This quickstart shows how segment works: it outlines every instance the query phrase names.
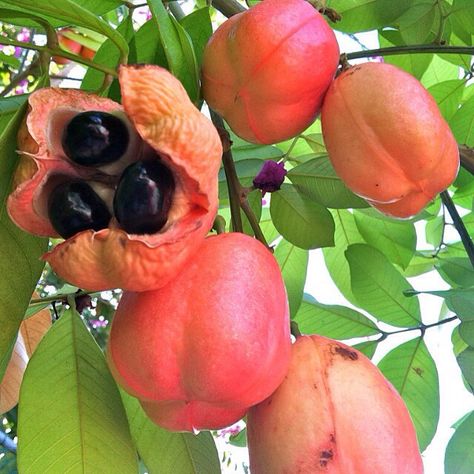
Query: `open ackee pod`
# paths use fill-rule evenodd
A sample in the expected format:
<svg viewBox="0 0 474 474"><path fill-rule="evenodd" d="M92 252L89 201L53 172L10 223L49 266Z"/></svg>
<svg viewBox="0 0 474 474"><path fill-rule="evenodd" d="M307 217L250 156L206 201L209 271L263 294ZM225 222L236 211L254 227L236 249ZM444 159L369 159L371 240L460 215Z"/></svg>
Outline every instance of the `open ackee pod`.
<svg viewBox="0 0 474 474"><path fill-rule="evenodd" d="M99 184L100 194L111 200L114 193L113 183L125 166L136 161L158 159L170 170L174 181L173 195L166 223L158 232L147 234L130 234L121 229L114 216L107 227L97 231L90 229L79 232L58 245L43 257L62 278L79 287L91 290L104 290L118 287L134 291L141 291L159 288L172 280L197 249L211 227L218 207L217 178L222 152L220 138L213 124L193 105L181 83L165 69L151 65L121 66L119 74L123 106L112 101L82 91L50 88L39 90L30 95L28 115L18 134L20 162L13 180L14 189L8 200L7 208L12 219L19 227L33 234L54 237L58 236L49 219L47 201L51 186L67 178L78 178ZM91 110L107 112L120 117L125 123L130 137L127 149L120 163L113 163L98 167L81 166L71 162L62 149L61 134L68 121L76 114Z"/></svg>

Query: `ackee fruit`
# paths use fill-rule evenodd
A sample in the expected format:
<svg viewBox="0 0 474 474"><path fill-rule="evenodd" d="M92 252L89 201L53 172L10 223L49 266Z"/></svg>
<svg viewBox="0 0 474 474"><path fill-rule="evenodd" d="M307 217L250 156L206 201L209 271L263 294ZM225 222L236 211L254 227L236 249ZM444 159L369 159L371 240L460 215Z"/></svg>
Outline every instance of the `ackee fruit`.
<svg viewBox="0 0 474 474"><path fill-rule="evenodd" d="M204 51L202 71L202 87L203 97L210 106L223 116L233 131L242 138L251 142L268 144L285 140L299 134L311 124L319 113L323 97L333 78L339 61L339 48L334 34L321 15L306 0L265 0L245 12L233 16L222 24L211 37Z"/></svg>
<svg viewBox="0 0 474 474"><path fill-rule="evenodd" d="M367 200L369 204L387 215L400 218L406 218L416 215L439 193L444 190L455 180L459 167L459 155L457 143L448 125L441 115L435 101L418 80L404 71L390 64L373 62L350 67L336 78L326 94L321 115L323 135L328 154L337 174L352 191Z"/></svg>
<svg viewBox="0 0 474 474"><path fill-rule="evenodd" d="M290 367L284 381L269 398L249 410L247 421L247 432L251 474L312 474L316 473L341 474L421 474L423 469L414 427L402 398L372 362L360 352L337 341L316 335L298 337L293 345Z"/></svg>
<svg viewBox="0 0 474 474"><path fill-rule="evenodd" d="M226 233L206 238L195 255L184 269L171 283L157 290L145 292L124 292L113 320L108 345L107 355L112 372L118 383L128 392L139 399L148 416L158 425L174 431L192 431L204 429L219 429L234 423L244 416L248 408L269 396L282 381L288 368L291 347L289 329L289 312L285 288L277 262L265 246L255 239L240 233Z"/></svg>
<svg viewBox="0 0 474 474"><path fill-rule="evenodd" d="M123 106L111 100L78 90L46 88L35 91L28 98L29 110L18 134L20 161L13 179L13 191L8 198L7 209L12 220L25 231L38 235L54 237L62 236L67 240L56 246L43 257L62 278L81 288L94 291L115 288L142 291L164 286L175 277L198 248L212 227L218 205L218 174L222 153L221 141L213 123L194 106L180 82L165 69L151 65L122 66L119 71Z"/></svg>

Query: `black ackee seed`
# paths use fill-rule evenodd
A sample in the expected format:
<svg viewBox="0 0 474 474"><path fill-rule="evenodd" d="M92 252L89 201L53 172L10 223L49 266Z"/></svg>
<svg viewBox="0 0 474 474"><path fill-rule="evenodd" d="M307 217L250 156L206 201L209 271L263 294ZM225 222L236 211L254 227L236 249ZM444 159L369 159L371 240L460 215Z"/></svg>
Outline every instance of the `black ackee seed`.
<svg viewBox="0 0 474 474"><path fill-rule="evenodd" d="M98 166L107 164L115 161L121 158L124 154L127 148L129 141L129 133L127 128L123 121L118 117L108 113L99 111L90 111L76 114L66 126L63 132L62 141L63 150L67 157L77 164L85 166Z"/></svg>
<svg viewBox="0 0 474 474"><path fill-rule="evenodd" d="M99 230L107 227L111 218L111 214L103 200L98 195L86 182L78 180L61 183L55 187L51 193L48 200L48 212L49 218L54 229L64 238L68 238L83 230L90 229Z"/></svg>
<svg viewBox="0 0 474 474"><path fill-rule="evenodd" d="M171 171L158 160L149 160L145 161L138 161L130 165L124 170L116 190L113 204L115 216L121 226L126 232L136 234L148 234L157 232L166 224L175 186Z"/></svg>

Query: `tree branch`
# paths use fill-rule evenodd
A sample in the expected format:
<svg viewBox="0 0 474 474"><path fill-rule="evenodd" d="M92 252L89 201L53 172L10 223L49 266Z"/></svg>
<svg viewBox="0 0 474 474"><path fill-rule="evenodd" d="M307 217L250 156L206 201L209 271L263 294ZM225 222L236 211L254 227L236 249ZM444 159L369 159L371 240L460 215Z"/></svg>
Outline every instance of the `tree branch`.
<svg viewBox="0 0 474 474"><path fill-rule="evenodd" d="M464 247L471 263L474 269L474 245L460 216L452 200L447 191L443 191L440 195L441 199L443 203L447 209L453 221L454 226L459 234Z"/></svg>
<svg viewBox="0 0 474 474"><path fill-rule="evenodd" d="M239 3L235 0L212 0L212 6L219 11L228 18L236 14L246 11L246 8Z"/></svg>
<svg viewBox="0 0 474 474"><path fill-rule="evenodd" d="M474 149L470 148L465 145L459 145L459 149L461 164L461 166L474 175Z"/></svg>
<svg viewBox="0 0 474 474"><path fill-rule="evenodd" d="M410 45L398 46L383 48L360 51L348 53L346 55L347 59L350 60L369 57L405 54L433 53L442 54L463 54L474 55L474 47L448 46L429 44L421 44L419 45Z"/></svg>

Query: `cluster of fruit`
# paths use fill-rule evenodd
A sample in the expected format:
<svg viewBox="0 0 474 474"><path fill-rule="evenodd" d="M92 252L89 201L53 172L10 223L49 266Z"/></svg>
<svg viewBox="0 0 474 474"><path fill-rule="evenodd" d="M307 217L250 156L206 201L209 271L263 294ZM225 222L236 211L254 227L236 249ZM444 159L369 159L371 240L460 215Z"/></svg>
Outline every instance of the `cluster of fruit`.
<svg viewBox="0 0 474 474"><path fill-rule="evenodd" d="M107 354L111 369L120 386L138 398L151 420L171 430L217 429L230 425L248 413L248 437L252 473L329 472L422 473L415 431L402 399L372 363L359 352L340 343L317 336L300 336L291 344L286 290L275 258L260 242L240 233L228 233L207 237L217 211L217 177L222 151L219 135L210 121L193 106L178 80L162 68L148 65L120 67L119 76L123 105L76 90L42 89L30 95L28 115L19 133L20 162L8 202L9 215L19 226L33 234L67 238L44 257L61 277L82 288L97 290L119 287L125 290L112 324ZM232 129L246 140L270 144L300 134L322 110L323 135L335 170L351 189L383 212L402 218L415 214L454 179L459 163L456 143L431 97L413 77L387 64L371 63L347 69L334 80L340 53L334 34L319 13L304 0L266 0L244 13L232 17L216 31L205 50L203 68L203 95L209 105L223 115Z"/></svg>

